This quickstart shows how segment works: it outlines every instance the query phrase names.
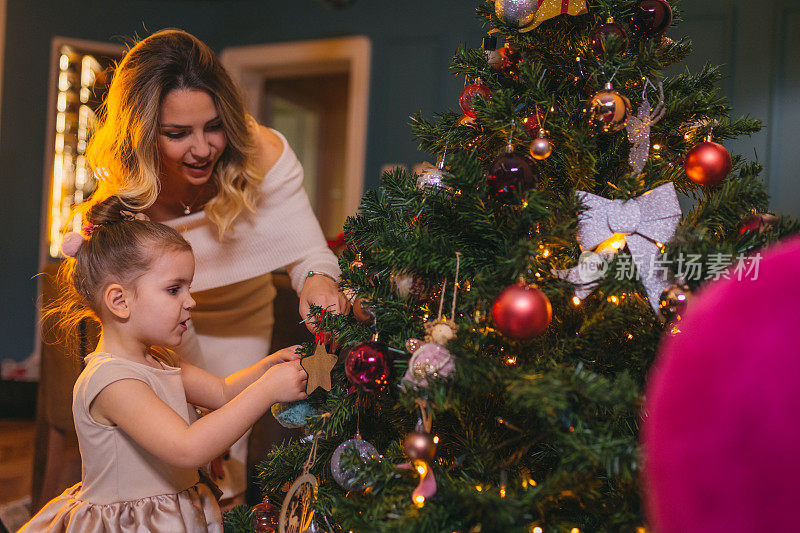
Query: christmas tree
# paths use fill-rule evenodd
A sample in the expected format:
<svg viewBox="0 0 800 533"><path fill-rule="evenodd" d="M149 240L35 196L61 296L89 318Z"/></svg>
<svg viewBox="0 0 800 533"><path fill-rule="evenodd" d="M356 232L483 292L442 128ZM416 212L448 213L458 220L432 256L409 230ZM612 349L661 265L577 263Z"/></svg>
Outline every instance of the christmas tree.
<svg viewBox="0 0 800 533"><path fill-rule="evenodd" d="M283 423L306 427L308 438L276 448L259 470L266 501L254 510L239 508L225 518L228 530L271 530L292 531L421 532L643 531L647 526L641 503L639 430L644 384L662 335L679 335L681 314L701 285L724 276L757 276L759 249L799 229L795 221L767 213L768 199L756 164L730 155L720 142L760 130L758 120L730 117L731 109L715 87L722 74L717 66L667 77L664 70L688 57L692 43L665 37L666 30L680 21L680 11L665 0L495 1L476 6L489 32L482 47L458 49L451 66L465 81L458 112L448 111L431 118L412 115L412 128L422 148L439 160L417 176L400 170L385 174L382 185L364 195L359 214L345 224L347 247L341 258L343 288L354 296L353 316L334 315L315 309L318 328L333 333L342 349L327 392L325 347L307 345L304 366L324 375L308 400L272 410Z"/></svg>

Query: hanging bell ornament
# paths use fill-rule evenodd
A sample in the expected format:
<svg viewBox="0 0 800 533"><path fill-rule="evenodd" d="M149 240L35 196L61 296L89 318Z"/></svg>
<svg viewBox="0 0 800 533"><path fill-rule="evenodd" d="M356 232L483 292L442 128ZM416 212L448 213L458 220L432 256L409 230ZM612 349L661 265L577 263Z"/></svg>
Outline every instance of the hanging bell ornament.
<svg viewBox="0 0 800 533"><path fill-rule="evenodd" d="M465 115L475 118L477 114L474 108L473 101L476 96L480 96L488 100L491 98L491 91L479 79L474 83L467 85L462 91L459 98L459 105Z"/></svg>
<svg viewBox="0 0 800 533"><path fill-rule="evenodd" d="M604 131L618 131L625 127L626 120L631 111L631 104L628 98L613 89L609 81L604 89L597 92L591 99L588 104L588 111L592 122L603 127Z"/></svg>
<svg viewBox="0 0 800 533"><path fill-rule="evenodd" d="M550 140L546 137L544 129L540 129L538 135L531 144L529 150L532 157L537 160L543 160L548 158L552 152L553 146Z"/></svg>
<svg viewBox="0 0 800 533"><path fill-rule="evenodd" d="M711 141L710 134L706 141L697 145L688 152L684 163L684 167L687 175L694 183L704 186L713 186L719 183L729 174L732 164L729 152L721 145Z"/></svg>
<svg viewBox="0 0 800 533"><path fill-rule="evenodd" d="M624 28L619 24L614 21L613 17L609 17L606 23L597 28L592 34L590 43L591 47L597 58L602 60L609 55L614 53L623 54L628 49L628 35Z"/></svg>
<svg viewBox="0 0 800 533"><path fill-rule="evenodd" d="M513 78L517 78L519 74L519 66L522 60L522 57L520 53L506 44L503 48L499 49L498 53L501 59L501 63L499 67L499 70L508 77Z"/></svg>
<svg viewBox="0 0 800 533"><path fill-rule="evenodd" d="M659 309L667 321L680 320L685 311L687 305L691 297L691 290L685 283L675 283L665 289L661 294L659 300Z"/></svg>
<svg viewBox="0 0 800 533"><path fill-rule="evenodd" d="M499 200L506 202L512 200L515 192L523 192L538 185L538 180L535 173L533 161L526 155L513 150L513 145L509 144L508 149L495 160L487 176L488 186L493 195Z"/></svg>
<svg viewBox="0 0 800 533"><path fill-rule="evenodd" d="M533 22L539 3L537 0L495 0L495 12L498 18L507 25L517 28L524 28Z"/></svg>
<svg viewBox="0 0 800 533"><path fill-rule="evenodd" d="M662 35L669 27L672 21L673 15L672 9L668 2L664 0L641 0L636 7L632 16L630 26L634 34L643 37L653 37Z"/></svg>

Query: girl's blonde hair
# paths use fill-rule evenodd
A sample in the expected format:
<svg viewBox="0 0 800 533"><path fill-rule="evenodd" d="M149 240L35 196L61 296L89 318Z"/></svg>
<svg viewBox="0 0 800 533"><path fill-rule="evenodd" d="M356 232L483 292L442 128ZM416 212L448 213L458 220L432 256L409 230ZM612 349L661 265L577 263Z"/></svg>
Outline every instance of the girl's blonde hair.
<svg viewBox="0 0 800 533"><path fill-rule="evenodd" d="M81 243L74 256L66 258L59 268L57 285L60 297L43 311L43 322L53 318L70 348L75 348L76 343L68 341L77 339L80 324L85 318L99 323L103 291L111 283L116 282L130 286L135 290L137 278L148 270L153 260L167 252L192 251L191 246L175 229L160 223L136 219L119 197L113 196L91 207L86 214L91 230L91 236Z"/></svg>
<svg viewBox="0 0 800 533"><path fill-rule="evenodd" d="M254 121L248 118L237 88L211 49L197 38L182 30L166 29L153 34L135 44L117 65L107 96L100 110L99 126L93 135L87 148L87 161L99 178L97 191L78 210L84 214L95 204L113 195L119 196L130 209L145 210L154 203L160 191L160 164L157 140L160 108L165 96L174 90L202 90L210 95L218 111L228 143L216 165L212 178L216 182L218 192L204 207L206 215L218 227L220 239L243 209L253 212L262 176L253 168L255 146L253 137Z"/></svg>

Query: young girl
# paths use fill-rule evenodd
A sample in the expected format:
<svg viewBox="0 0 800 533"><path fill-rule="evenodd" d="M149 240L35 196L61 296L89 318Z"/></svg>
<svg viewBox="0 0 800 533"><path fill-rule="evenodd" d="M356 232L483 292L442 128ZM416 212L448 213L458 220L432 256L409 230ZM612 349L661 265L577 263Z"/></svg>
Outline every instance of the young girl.
<svg viewBox="0 0 800 533"><path fill-rule="evenodd" d="M71 292L59 303L63 323L74 324L86 315L98 319L103 329L96 351L85 358L86 366L73 388L73 411L82 459L82 481L48 503L20 531L121 532L222 531L220 510L210 487L199 480L198 469L223 453L275 402L304 399L307 376L291 346L223 379L182 361L160 346L180 345L195 302L189 293L195 263L189 244L173 229L129 212L115 196L91 208L83 237L73 233L64 238L63 252L69 257L62 268ZM191 404L214 410L193 423Z"/></svg>

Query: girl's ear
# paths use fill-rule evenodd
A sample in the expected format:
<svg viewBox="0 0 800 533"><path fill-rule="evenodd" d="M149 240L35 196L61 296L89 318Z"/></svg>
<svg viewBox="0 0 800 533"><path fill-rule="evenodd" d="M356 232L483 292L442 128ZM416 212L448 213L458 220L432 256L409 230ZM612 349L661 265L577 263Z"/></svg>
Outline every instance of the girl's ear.
<svg viewBox="0 0 800 533"><path fill-rule="evenodd" d="M129 294L127 290L118 284L111 284L104 289L103 298L103 302L110 312L122 319L127 319L130 317Z"/></svg>

